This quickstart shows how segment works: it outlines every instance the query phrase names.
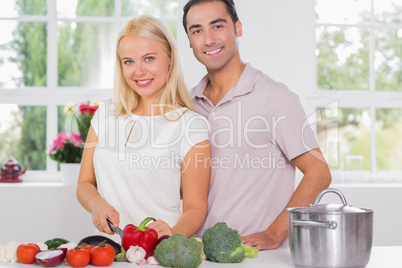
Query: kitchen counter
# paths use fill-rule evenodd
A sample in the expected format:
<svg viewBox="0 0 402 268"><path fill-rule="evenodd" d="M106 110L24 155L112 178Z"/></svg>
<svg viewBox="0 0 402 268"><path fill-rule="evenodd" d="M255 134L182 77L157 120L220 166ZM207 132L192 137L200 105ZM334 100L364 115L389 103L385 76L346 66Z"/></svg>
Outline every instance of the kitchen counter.
<svg viewBox="0 0 402 268"><path fill-rule="evenodd" d="M283 268L295 267L291 259L289 248L279 248L281 249L260 252L258 257L254 259L248 258L241 263L235 264L222 264L205 261L201 264L200 268L217 267L236 267L240 268L245 267L260 267ZM383 247L373 247L372 249L370 261L366 268L402 268L402 246L393 246L387 247L381 246ZM0 267L20 268L37 267L42 267L37 264L31 265L26 265L18 263L0 263ZM109 267L130 267L137 266L127 262L121 263L115 262ZM56 267L70 267L67 262L64 262ZM143 267L151 267L155 268L161 266L150 265L140 266ZM92 264L86 267L93 267Z"/></svg>

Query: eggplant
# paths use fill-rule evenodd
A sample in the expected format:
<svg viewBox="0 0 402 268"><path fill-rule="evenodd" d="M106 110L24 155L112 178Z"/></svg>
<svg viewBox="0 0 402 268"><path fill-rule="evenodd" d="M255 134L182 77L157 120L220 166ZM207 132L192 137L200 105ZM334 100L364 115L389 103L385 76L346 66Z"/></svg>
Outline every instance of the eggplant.
<svg viewBox="0 0 402 268"><path fill-rule="evenodd" d="M105 241L105 244L109 244L110 245L114 248L116 255L117 256L121 251L121 245L117 243L113 240L107 237L99 235L92 235L94 236L89 236L82 239L78 244L79 247L82 244L86 244L90 245L97 246L102 242Z"/></svg>
<svg viewBox="0 0 402 268"><path fill-rule="evenodd" d="M159 238L156 243L155 247L160 244L163 240L167 239L171 236L167 235L164 235L160 237Z"/></svg>

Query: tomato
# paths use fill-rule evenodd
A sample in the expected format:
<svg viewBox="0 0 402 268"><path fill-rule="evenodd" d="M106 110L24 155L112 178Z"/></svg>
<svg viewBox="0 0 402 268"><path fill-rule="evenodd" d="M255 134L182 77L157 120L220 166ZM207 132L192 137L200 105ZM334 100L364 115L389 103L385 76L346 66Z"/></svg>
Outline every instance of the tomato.
<svg viewBox="0 0 402 268"><path fill-rule="evenodd" d="M82 244L78 246L80 247L80 248L88 251L89 253L91 250L94 246L89 244Z"/></svg>
<svg viewBox="0 0 402 268"><path fill-rule="evenodd" d="M35 262L36 260L35 256L40 250L39 246L35 244L31 243L27 243L29 244L22 244L17 247L17 251L16 252L17 258L21 263L26 264L31 264Z"/></svg>
<svg viewBox="0 0 402 268"><path fill-rule="evenodd" d="M107 244L100 243L99 245L92 248L90 254L92 263L97 266L108 266L113 263L113 262L115 258L115 251L113 247L111 245Z"/></svg>
<svg viewBox="0 0 402 268"><path fill-rule="evenodd" d="M81 247L76 247L73 249L71 249L67 251L66 258L67 262L73 267L83 267L89 264L90 260L90 255L89 251L79 248Z"/></svg>

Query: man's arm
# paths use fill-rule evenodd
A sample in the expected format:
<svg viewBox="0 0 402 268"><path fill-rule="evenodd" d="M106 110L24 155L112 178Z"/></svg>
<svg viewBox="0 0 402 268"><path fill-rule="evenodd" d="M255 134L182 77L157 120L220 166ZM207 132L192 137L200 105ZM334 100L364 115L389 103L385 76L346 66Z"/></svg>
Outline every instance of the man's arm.
<svg viewBox="0 0 402 268"><path fill-rule="evenodd" d="M286 208L297 207L306 207L313 202L318 194L329 186L331 182L331 175L327 164L324 157L318 148L305 153L293 159L292 161L299 170L303 173L303 177L286 207ZM288 235L288 212L285 208L266 231L241 237L243 244L255 247L260 250L272 249L276 249L280 244Z"/></svg>

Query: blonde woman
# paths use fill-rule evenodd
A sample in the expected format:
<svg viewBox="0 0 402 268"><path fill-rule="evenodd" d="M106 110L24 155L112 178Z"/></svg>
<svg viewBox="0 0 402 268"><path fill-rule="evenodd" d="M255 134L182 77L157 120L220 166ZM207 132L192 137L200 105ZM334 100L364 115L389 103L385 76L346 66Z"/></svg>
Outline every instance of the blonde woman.
<svg viewBox="0 0 402 268"><path fill-rule="evenodd" d="M157 219L146 226L157 230L159 236L180 233L188 237L194 235L205 221L207 210L207 197L210 175L210 150L208 138L208 123L204 118L193 111L192 104L184 81L174 38L166 26L158 20L150 16L142 16L131 20L124 26L117 40L116 53L116 68L113 100L102 103L92 121L82 159L80 174L77 187L77 197L82 206L92 214L93 224L99 232L113 234L107 223L107 218L122 229L129 223L138 226L147 216Z"/></svg>

